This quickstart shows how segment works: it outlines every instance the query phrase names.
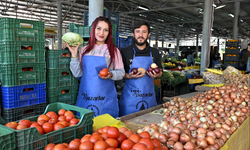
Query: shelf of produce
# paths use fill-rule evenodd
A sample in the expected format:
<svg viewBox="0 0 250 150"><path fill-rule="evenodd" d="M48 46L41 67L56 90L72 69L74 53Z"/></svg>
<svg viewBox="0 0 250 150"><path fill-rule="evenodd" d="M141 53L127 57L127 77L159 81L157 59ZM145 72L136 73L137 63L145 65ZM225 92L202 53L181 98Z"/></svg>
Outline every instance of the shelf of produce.
<svg viewBox="0 0 250 150"><path fill-rule="evenodd" d="M125 116L121 117L121 121L132 131L135 132L140 128L142 128L147 125L154 123L159 123L162 119L163 115L155 114L152 113L152 112L161 108L162 108L163 105L159 105L149 109L138 112ZM220 150L243 150L250 149L250 117L248 117L241 125L231 136L223 146ZM191 100L191 97L187 97L189 98L183 98L186 100ZM201 92L193 92L194 95ZM179 96L182 97L182 98L187 96Z"/></svg>

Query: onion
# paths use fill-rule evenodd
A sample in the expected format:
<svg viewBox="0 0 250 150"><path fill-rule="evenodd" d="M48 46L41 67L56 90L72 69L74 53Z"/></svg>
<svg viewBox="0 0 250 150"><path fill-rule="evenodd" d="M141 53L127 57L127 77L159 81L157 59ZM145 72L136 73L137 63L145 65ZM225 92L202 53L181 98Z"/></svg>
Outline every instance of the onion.
<svg viewBox="0 0 250 150"><path fill-rule="evenodd" d="M181 130L179 127L174 127L171 132L174 132L178 134L179 135L180 135L182 131Z"/></svg>
<svg viewBox="0 0 250 150"><path fill-rule="evenodd" d="M219 94L215 94L215 96L214 96L216 100L221 99L221 96Z"/></svg>
<svg viewBox="0 0 250 150"><path fill-rule="evenodd" d="M235 98L237 98L237 95L233 93L232 93L230 97L233 101Z"/></svg>
<svg viewBox="0 0 250 150"><path fill-rule="evenodd" d="M219 127L219 131L223 134L225 134L226 130L225 129L221 127L220 129Z"/></svg>
<svg viewBox="0 0 250 150"><path fill-rule="evenodd" d="M158 131L154 131L151 136L157 138L158 138L160 133Z"/></svg>
<svg viewBox="0 0 250 150"><path fill-rule="evenodd" d="M207 136L214 137L212 138L216 139L216 134L212 131L208 131L207 134Z"/></svg>
<svg viewBox="0 0 250 150"><path fill-rule="evenodd" d="M177 127L181 129L182 130L184 130L185 127L184 126L182 123L178 123L178 124L174 126Z"/></svg>
<svg viewBox="0 0 250 150"><path fill-rule="evenodd" d="M218 143L216 142L215 141L214 147L218 150L220 149L220 147Z"/></svg>
<svg viewBox="0 0 250 150"><path fill-rule="evenodd" d="M207 147L207 141L203 139L198 139L197 141L198 149L199 147L203 149Z"/></svg>
<svg viewBox="0 0 250 150"><path fill-rule="evenodd" d="M169 139L170 138L169 140L173 140L175 142L177 142L179 139L179 135L177 133L173 132L172 131L169 135Z"/></svg>
<svg viewBox="0 0 250 150"><path fill-rule="evenodd" d="M209 127L209 129L213 131L214 129L215 131L215 125L214 124L210 124Z"/></svg>
<svg viewBox="0 0 250 150"><path fill-rule="evenodd" d="M240 99L236 98L235 97L234 102L237 104L243 103L242 102Z"/></svg>
<svg viewBox="0 0 250 150"><path fill-rule="evenodd" d="M191 142L187 142L184 146L185 150L195 150L195 144Z"/></svg>
<svg viewBox="0 0 250 150"><path fill-rule="evenodd" d="M180 137L179 141L183 144L184 144L190 141L190 138L187 134L183 133L180 135Z"/></svg>
<svg viewBox="0 0 250 150"><path fill-rule="evenodd" d="M216 129L221 128L221 124L220 123L216 123L215 126Z"/></svg>
<svg viewBox="0 0 250 150"><path fill-rule="evenodd" d="M198 137L197 136L197 134L194 130L192 133L191 131L191 136L194 138Z"/></svg>
<svg viewBox="0 0 250 150"><path fill-rule="evenodd" d="M199 125L201 122L202 121L198 120L193 124L197 127L199 127Z"/></svg>
<svg viewBox="0 0 250 150"><path fill-rule="evenodd" d="M188 129L191 131L193 131L197 129L194 125L190 125Z"/></svg>
<svg viewBox="0 0 250 150"><path fill-rule="evenodd" d="M227 138L225 134L222 134L221 140L222 138L225 144L226 140L227 142Z"/></svg>
<svg viewBox="0 0 250 150"><path fill-rule="evenodd" d="M205 139L205 134L198 134L197 137L197 139Z"/></svg>
<svg viewBox="0 0 250 150"><path fill-rule="evenodd" d="M225 123L230 126L231 126L232 122L228 119L226 121L225 119Z"/></svg>
<svg viewBox="0 0 250 150"><path fill-rule="evenodd" d="M147 131L147 133L150 129L150 127L149 126L145 126L143 131Z"/></svg>
<svg viewBox="0 0 250 150"><path fill-rule="evenodd" d="M240 110L244 113L247 113L248 111L248 109L247 108L243 108Z"/></svg>
<svg viewBox="0 0 250 150"><path fill-rule="evenodd" d="M193 116L193 113L189 112L188 114L187 112L186 119L190 120Z"/></svg>
<svg viewBox="0 0 250 150"><path fill-rule="evenodd" d="M209 124L205 122L203 122L199 124L199 127L207 129L209 128Z"/></svg>
<svg viewBox="0 0 250 150"><path fill-rule="evenodd" d="M158 138L161 143L165 144L168 140L168 138L165 134L161 133L162 134L159 134Z"/></svg>
<svg viewBox="0 0 250 150"><path fill-rule="evenodd" d="M207 144L212 145L214 145L215 142L213 137L209 136L206 137Z"/></svg>
<svg viewBox="0 0 250 150"><path fill-rule="evenodd" d="M197 132L199 134L206 134L207 133L205 128L202 128L202 127L198 129Z"/></svg>
<svg viewBox="0 0 250 150"><path fill-rule="evenodd" d="M192 119L193 124L194 123L198 120L199 120L198 116L193 116Z"/></svg>
<svg viewBox="0 0 250 150"><path fill-rule="evenodd" d="M167 147L171 148L175 148L174 147L175 142L172 140L171 140L167 142Z"/></svg>
<svg viewBox="0 0 250 150"><path fill-rule="evenodd" d="M177 150L184 150L183 144L180 142L176 142L174 145L174 149Z"/></svg>
<svg viewBox="0 0 250 150"><path fill-rule="evenodd" d="M138 129L137 132L139 134L144 131L142 129Z"/></svg>

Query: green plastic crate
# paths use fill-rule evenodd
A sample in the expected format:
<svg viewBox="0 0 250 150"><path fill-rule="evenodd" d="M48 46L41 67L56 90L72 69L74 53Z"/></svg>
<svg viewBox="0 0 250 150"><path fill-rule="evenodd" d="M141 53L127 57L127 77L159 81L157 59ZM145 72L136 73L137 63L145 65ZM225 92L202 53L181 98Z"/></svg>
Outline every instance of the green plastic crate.
<svg viewBox="0 0 250 150"><path fill-rule="evenodd" d="M60 69L65 68L69 69L71 58L71 54L69 50L47 50L46 53L46 68L49 69Z"/></svg>
<svg viewBox="0 0 250 150"><path fill-rule="evenodd" d="M29 128L22 130L16 130L10 129L15 132L17 144L17 149L22 150L43 150L47 144L52 143L58 144L61 143L68 143L72 140L76 138L77 138L81 139L84 135L88 134L92 134L93 119L94 111L75 106L62 103L54 103L48 105L44 113L42 114L45 114L50 111L58 112L61 108L62 109L73 111L75 115L77 111L80 115L76 118L80 118L80 122L76 125L74 126L68 127L42 135L35 129L37 128ZM34 117L24 118L32 121L36 121L39 116L35 116ZM0 124L4 125L7 122L1 122L0 120Z"/></svg>
<svg viewBox="0 0 250 150"><path fill-rule="evenodd" d="M78 33L79 34L83 37L89 37L90 36L91 28L93 27L89 26L87 26L71 23L70 22L69 28L70 32Z"/></svg>
<svg viewBox="0 0 250 150"><path fill-rule="evenodd" d="M0 63L5 64L26 63L45 63L45 55L44 42L36 42L10 41L2 41L4 42L0 42ZM28 50L24 48L31 47L32 47L32 50Z"/></svg>
<svg viewBox="0 0 250 150"><path fill-rule="evenodd" d="M55 88L48 88L47 86L47 101L49 104L57 102L62 102L68 104L75 105L77 100L78 90L78 85L74 85L76 86L61 87ZM65 93L62 92L65 91Z"/></svg>
<svg viewBox="0 0 250 150"><path fill-rule="evenodd" d="M27 20L10 18L1 18L0 21L0 41L29 41L44 42L45 38L44 37L45 33L44 26L45 28L44 22Z"/></svg>
<svg viewBox="0 0 250 150"><path fill-rule="evenodd" d="M0 149L3 150L16 150L16 139L14 131L10 129L9 128L2 125L0 125ZM0 121L3 121L5 120L2 120L0 117Z"/></svg>
<svg viewBox="0 0 250 150"><path fill-rule="evenodd" d="M47 88L56 88L60 87L71 86L78 85L78 79L73 76L69 68L67 69L47 69L46 76L48 77L47 80Z"/></svg>
<svg viewBox="0 0 250 150"><path fill-rule="evenodd" d="M1 85L6 87L13 86L24 85L31 84L46 83L45 63L27 63L25 64L1 64L1 70L0 75Z"/></svg>

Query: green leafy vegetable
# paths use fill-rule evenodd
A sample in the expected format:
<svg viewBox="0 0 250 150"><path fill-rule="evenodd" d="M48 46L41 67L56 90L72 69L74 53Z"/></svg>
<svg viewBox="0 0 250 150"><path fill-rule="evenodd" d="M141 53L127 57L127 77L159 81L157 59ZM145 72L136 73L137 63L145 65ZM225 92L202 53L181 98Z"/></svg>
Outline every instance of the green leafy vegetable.
<svg viewBox="0 0 250 150"><path fill-rule="evenodd" d="M63 42L66 43L66 42L71 46L76 46L80 43L83 43L83 39L80 35L76 33L68 32L69 33L65 33L62 37Z"/></svg>

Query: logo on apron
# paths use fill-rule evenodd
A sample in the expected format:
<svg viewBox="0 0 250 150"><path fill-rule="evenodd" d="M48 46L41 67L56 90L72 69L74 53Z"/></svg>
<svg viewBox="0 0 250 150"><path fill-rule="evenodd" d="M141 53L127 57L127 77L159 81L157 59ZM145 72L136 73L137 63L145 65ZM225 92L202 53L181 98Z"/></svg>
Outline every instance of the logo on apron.
<svg viewBox="0 0 250 150"><path fill-rule="evenodd" d="M97 106L93 105L89 105L88 104L87 109L93 110L91 111L94 111L94 116L98 116L99 114L99 108Z"/></svg>
<svg viewBox="0 0 250 150"><path fill-rule="evenodd" d="M90 97L88 93L87 94L87 90L86 92L82 92L83 100L92 101L99 101L102 100L100 101L105 100L105 96L104 96Z"/></svg>
<svg viewBox="0 0 250 150"><path fill-rule="evenodd" d="M137 111L139 108L139 111L146 109L148 109L149 106L147 102L143 100L141 101L139 101L136 106Z"/></svg>
<svg viewBox="0 0 250 150"><path fill-rule="evenodd" d="M131 88L131 92L134 97L149 97L153 96L154 93L149 92L147 93L140 93L142 92L138 89L140 88L134 89Z"/></svg>

